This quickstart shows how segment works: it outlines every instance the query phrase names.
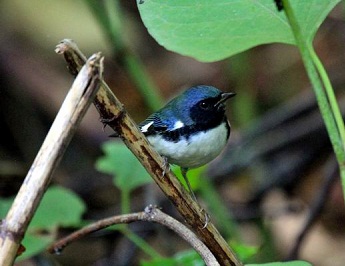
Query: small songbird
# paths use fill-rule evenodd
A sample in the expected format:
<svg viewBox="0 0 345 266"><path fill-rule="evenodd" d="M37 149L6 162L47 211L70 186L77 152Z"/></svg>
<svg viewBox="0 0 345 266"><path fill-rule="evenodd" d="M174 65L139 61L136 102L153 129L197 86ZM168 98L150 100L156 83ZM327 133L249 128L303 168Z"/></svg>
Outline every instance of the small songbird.
<svg viewBox="0 0 345 266"><path fill-rule="evenodd" d="M195 196L187 178L187 171L191 168L196 168L208 163L218 156L225 146L230 135L230 125L225 115L225 102L236 94L231 92L225 93L212 86L200 85L189 88L180 95L170 101L161 109L149 116L146 120L139 124L139 128L159 154L166 158L167 162L173 164L180 166L182 175L185 180L189 190L195 200Z"/></svg>

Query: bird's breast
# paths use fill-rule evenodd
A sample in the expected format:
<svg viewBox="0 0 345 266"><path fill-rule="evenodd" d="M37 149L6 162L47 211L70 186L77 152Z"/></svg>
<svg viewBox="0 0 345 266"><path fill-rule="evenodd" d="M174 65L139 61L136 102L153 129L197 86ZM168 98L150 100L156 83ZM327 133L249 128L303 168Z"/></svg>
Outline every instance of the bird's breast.
<svg viewBox="0 0 345 266"><path fill-rule="evenodd" d="M229 134L229 127L226 120L218 126L212 129L195 133L186 138L182 136L179 140L175 142L166 140L163 136L159 134L147 137L150 142L161 155L167 157L169 162L170 163L178 165L184 168L195 168L203 165L211 161L218 156L226 145Z"/></svg>

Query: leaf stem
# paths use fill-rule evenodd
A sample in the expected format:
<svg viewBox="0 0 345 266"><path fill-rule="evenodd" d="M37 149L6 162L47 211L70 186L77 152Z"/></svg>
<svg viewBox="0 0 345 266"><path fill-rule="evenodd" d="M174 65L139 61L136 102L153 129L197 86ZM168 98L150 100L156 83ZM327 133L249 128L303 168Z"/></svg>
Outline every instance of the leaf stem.
<svg viewBox="0 0 345 266"><path fill-rule="evenodd" d="M240 242L239 230L237 225L229 210L220 197L214 186L210 180L205 176L201 176L201 183L199 187L202 197L208 204L211 211L214 215L216 219L219 223L219 229L227 238L231 238L232 241L236 241Z"/></svg>
<svg viewBox="0 0 345 266"><path fill-rule="evenodd" d="M121 213L123 214L130 213L130 193L128 189L121 189Z"/></svg>
<svg viewBox="0 0 345 266"><path fill-rule="evenodd" d="M312 45L308 45L309 52L317 70L318 70L321 79L324 85L325 90L331 107L340 136L343 146L344 149L345 145L345 127L340 109L339 108L334 92L332 85L322 63L316 53Z"/></svg>
<svg viewBox="0 0 345 266"><path fill-rule="evenodd" d="M340 168L340 173L342 181L343 193L345 196L345 151L344 147L345 141L345 132L343 120L335 97L334 92L326 72L315 52L312 46L311 40L305 40L293 11L289 0L283 0L284 9L293 33L308 75L313 87L320 110L322 116L331 142Z"/></svg>
<svg viewBox="0 0 345 266"><path fill-rule="evenodd" d="M162 258L162 257L155 249L151 247L151 245L147 243L144 239L140 237L128 228L128 226L126 225L120 229L121 233L124 235L138 247L145 253L153 259L155 259Z"/></svg>

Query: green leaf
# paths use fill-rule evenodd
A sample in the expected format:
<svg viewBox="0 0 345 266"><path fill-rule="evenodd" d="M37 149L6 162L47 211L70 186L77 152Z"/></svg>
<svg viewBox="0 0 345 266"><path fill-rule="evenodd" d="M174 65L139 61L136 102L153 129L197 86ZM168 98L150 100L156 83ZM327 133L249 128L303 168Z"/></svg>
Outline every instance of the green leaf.
<svg viewBox="0 0 345 266"><path fill-rule="evenodd" d="M308 262L302 261L292 261L288 262L276 262L260 264L247 264L244 266L311 266L313 265Z"/></svg>
<svg viewBox="0 0 345 266"><path fill-rule="evenodd" d="M151 178L144 168L139 162L136 157L132 154L124 144L119 142L110 141L105 143L102 147L105 155L99 159L96 163L96 168L100 171L112 175L114 183L119 189L129 191L134 189L142 185L152 182Z"/></svg>
<svg viewBox="0 0 345 266"><path fill-rule="evenodd" d="M26 249L24 253L18 257L18 261L26 259L31 257L45 250L49 244L50 245L56 238L56 236L54 231L34 231L30 230L25 236L22 242L22 244Z"/></svg>
<svg viewBox="0 0 345 266"><path fill-rule="evenodd" d="M160 265L169 266L175 266L179 265L188 266L202 266L206 264L204 262L198 253L194 250L191 249L189 250L179 252L174 256L170 258L160 258L149 261L143 261L139 264L142 266L162 266Z"/></svg>
<svg viewBox="0 0 345 266"><path fill-rule="evenodd" d="M53 242L56 236L55 234L56 230L59 226L63 226L67 227L72 226L79 226L80 224L82 215L86 209L83 201L70 190L56 186L52 186L47 190L33 218L26 233L22 243L27 250L19 257L19 261L33 256L44 250L49 244Z"/></svg>
<svg viewBox="0 0 345 266"><path fill-rule="evenodd" d="M31 257L44 250L55 238L55 232L58 226L76 226L80 225L81 217L85 210L85 206L81 199L72 192L62 187L53 186L48 189L43 198L29 226L22 243L26 249L22 255L18 257L18 260L22 260ZM0 199L0 217L5 217L13 201L13 198L9 199Z"/></svg>
<svg viewBox="0 0 345 266"><path fill-rule="evenodd" d="M219 0L215 1L209 0L177 0L173 1L159 0L147 0L142 4L138 4L141 17L150 34L155 38L158 43L167 49L181 54L193 57L199 60L208 62L220 60L258 45L277 42L281 43L294 44L295 42L291 29L283 12L278 12L273 0L243 0L239 1ZM330 0L326 1L316 0L301 1L297 0L290 0L304 35L307 39L312 40L318 28L328 14L340 0Z"/></svg>
<svg viewBox="0 0 345 266"><path fill-rule="evenodd" d="M65 188L60 187L56 186L53 186L48 189L43 198L31 222L29 229L35 230L38 228L51 229L58 226L68 227L71 226L78 226L80 223L82 214L83 214L86 208L82 200L78 197L71 191Z"/></svg>
<svg viewBox="0 0 345 266"><path fill-rule="evenodd" d="M236 254L237 254L241 261L246 261L258 252L259 248L256 246L250 246L233 241L231 244L230 244Z"/></svg>
<svg viewBox="0 0 345 266"><path fill-rule="evenodd" d="M168 266L175 266L176 264L175 259L173 258L159 258L149 261L142 261L140 262L140 266L159 266L163 265Z"/></svg>
<svg viewBox="0 0 345 266"><path fill-rule="evenodd" d="M195 266L201 266L205 265L204 262L199 254L194 250L190 249L191 250L182 251L176 254L174 257L177 263L174 265Z"/></svg>
<svg viewBox="0 0 345 266"><path fill-rule="evenodd" d="M5 218L7 213L11 206L13 201L13 198L0 198L0 219L4 219Z"/></svg>
<svg viewBox="0 0 345 266"><path fill-rule="evenodd" d="M71 191L61 187L53 186L48 189L43 198L32 220L28 229L34 231L42 229L46 230L55 228L58 226L78 226L80 223L82 214L85 210L85 206L82 200L78 197ZM6 214L10 208L14 199L10 198L8 199L0 199L0 218L5 218Z"/></svg>

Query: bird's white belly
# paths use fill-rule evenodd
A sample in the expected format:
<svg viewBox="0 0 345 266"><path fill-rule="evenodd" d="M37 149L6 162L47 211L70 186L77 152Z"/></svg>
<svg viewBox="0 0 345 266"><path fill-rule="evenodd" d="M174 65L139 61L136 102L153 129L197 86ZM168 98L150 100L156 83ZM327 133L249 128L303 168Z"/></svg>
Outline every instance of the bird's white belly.
<svg viewBox="0 0 345 266"><path fill-rule="evenodd" d="M217 127L206 132L201 132L195 135L191 136L188 140L184 138L177 142L171 142L167 141L161 136L149 136L148 139L153 146L154 146L158 153L168 158L169 163L175 164L180 166L184 168L195 168L203 165L211 161L218 156L223 149L226 144L227 140L227 129L225 123L223 123Z"/></svg>

